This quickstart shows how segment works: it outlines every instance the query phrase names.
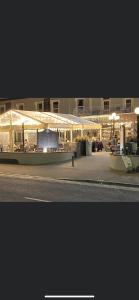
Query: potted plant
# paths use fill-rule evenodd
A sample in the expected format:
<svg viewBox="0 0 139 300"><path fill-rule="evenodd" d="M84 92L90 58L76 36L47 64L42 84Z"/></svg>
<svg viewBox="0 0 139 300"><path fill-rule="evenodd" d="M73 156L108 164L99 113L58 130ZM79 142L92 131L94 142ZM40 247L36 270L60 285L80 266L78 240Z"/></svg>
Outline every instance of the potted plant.
<svg viewBox="0 0 139 300"><path fill-rule="evenodd" d="M91 147L92 144L89 137L86 135L82 137L78 136L75 140L76 142L80 143L81 153L82 156L85 156L90 154L89 147Z"/></svg>

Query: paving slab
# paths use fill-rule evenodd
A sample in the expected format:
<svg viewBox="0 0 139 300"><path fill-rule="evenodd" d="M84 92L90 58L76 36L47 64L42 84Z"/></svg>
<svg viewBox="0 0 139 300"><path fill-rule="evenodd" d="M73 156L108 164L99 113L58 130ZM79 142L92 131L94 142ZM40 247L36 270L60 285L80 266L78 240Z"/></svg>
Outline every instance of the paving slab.
<svg viewBox="0 0 139 300"><path fill-rule="evenodd" d="M110 169L110 154L107 152L100 152L98 153L94 153L90 156L80 158L75 160L75 165L76 166L72 167L72 162L54 165L29 166L14 165L6 164L0 164L0 173L23 174L28 175L41 176L55 178L66 178L78 180L97 180L126 183L135 184L139 184L139 173L133 173L127 174Z"/></svg>

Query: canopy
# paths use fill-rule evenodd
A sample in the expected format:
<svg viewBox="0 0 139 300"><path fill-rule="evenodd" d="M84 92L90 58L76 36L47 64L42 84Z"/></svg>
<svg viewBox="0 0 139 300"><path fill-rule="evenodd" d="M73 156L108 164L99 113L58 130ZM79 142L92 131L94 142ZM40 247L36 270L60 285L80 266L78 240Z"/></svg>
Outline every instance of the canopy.
<svg viewBox="0 0 139 300"><path fill-rule="evenodd" d="M101 128L101 125L85 119L69 114L61 114L46 112L30 111L14 110L10 110L7 112L3 113L0 117L0 131L6 131L10 129L11 127L17 129L15 128L21 127L23 123L24 124L24 128L27 129L43 129L48 128L53 130L57 129L62 130L87 130L92 129L96 130Z"/></svg>

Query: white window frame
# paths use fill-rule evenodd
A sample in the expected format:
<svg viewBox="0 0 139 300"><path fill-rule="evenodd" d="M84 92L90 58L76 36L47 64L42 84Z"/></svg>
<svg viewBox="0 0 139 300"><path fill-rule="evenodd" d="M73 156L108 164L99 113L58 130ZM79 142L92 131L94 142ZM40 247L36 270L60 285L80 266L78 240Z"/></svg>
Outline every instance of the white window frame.
<svg viewBox="0 0 139 300"><path fill-rule="evenodd" d="M17 103L16 105L16 109L19 110L21 109L18 107L22 105L23 107L23 111L24 109L24 103Z"/></svg>
<svg viewBox="0 0 139 300"><path fill-rule="evenodd" d="M42 111L44 111L44 101L36 101L35 104L35 110L38 111L40 111L37 109L37 105L42 104Z"/></svg>
<svg viewBox="0 0 139 300"><path fill-rule="evenodd" d="M103 112L105 110L104 106L104 102L107 101L109 102L109 113L111 110L111 99L103 99Z"/></svg>
<svg viewBox="0 0 139 300"><path fill-rule="evenodd" d="M79 100L83 100L84 105L83 106L83 111L85 108L85 99L83 98L75 98L76 104L76 110L78 113L78 107L79 109L78 102Z"/></svg>
<svg viewBox="0 0 139 300"><path fill-rule="evenodd" d="M56 100L51 100L50 106L51 110L51 112L55 113L54 112L53 104L57 102L58 102L58 112L56 113L59 113L60 109L60 100L58 99L54 99Z"/></svg>
<svg viewBox="0 0 139 300"><path fill-rule="evenodd" d="M0 108L3 107L4 108L4 112L2 113L6 112L6 105L4 104L0 104ZM0 114L1 114L1 113L0 112Z"/></svg>
<svg viewBox="0 0 139 300"><path fill-rule="evenodd" d="M124 104L124 108L127 109L126 104L126 102L127 100L131 100L131 111L132 113L133 102L133 98L125 98L124 101L125 99Z"/></svg>

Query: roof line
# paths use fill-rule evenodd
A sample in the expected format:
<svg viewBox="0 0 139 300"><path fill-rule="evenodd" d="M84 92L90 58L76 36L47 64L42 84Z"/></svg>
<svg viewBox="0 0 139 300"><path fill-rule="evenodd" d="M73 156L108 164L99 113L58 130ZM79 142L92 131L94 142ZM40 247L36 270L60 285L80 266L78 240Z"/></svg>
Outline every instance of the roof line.
<svg viewBox="0 0 139 300"><path fill-rule="evenodd" d="M20 114L30 119L32 119L36 121L42 123L40 124L44 124L44 122L42 122L42 121L37 119L37 118L30 116L29 117L26 113L22 113L25 111L20 110L22 111L16 110L12 110L10 111L14 111L20 115ZM46 123L45 122L45 124L46 124Z"/></svg>
<svg viewBox="0 0 139 300"><path fill-rule="evenodd" d="M60 120L60 116L56 116L56 114L54 117L54 113L49 112L51 113L45 112L40 112L43 113L45 115L50 116L48 117L52 116L49 114L53 114L53 116L52 117L58 120ZM63 121L67 124L69 124L70 123L72 125L69 121L68 123L68 119L67 121L66 118L62 117L61 118L65 120ZM75 121L73 125L77 125L76 124Z"/></svg>

